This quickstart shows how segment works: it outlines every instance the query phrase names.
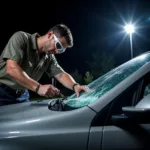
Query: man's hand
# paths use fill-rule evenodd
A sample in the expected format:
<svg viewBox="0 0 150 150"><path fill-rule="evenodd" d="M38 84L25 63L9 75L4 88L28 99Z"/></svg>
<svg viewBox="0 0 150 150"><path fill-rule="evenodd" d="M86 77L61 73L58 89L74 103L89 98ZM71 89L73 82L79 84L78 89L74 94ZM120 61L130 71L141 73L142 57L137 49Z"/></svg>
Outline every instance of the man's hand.
<svg viewBox="0 0 150 150"><path fill-rule="evenodd" d="M40 96L51 97L57 96L61 96L60 90L54 87L53 85L49 84L47 85L40 85L40 87L38 91L38 93Z"/></svg>
<svg viewBox="0 0 150 150"><path fill-rule="evenodd" d="M89 86L83 85L77 85L73 87L75 88L74 89L76 93L77 97L79 97L79 95L80 91L84 90L85 92L89 92L91 90L87 87Z"/></svg>

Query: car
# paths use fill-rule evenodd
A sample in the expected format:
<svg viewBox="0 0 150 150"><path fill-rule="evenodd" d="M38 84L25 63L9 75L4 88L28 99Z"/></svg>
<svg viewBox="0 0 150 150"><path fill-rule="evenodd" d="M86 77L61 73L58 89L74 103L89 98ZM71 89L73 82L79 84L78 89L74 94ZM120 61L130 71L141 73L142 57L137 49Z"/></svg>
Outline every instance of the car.
<svg viewBox="0 0 150 150"><path fill-rule="evenodd" d="M129 150L150 149L150 52L148 51L120 65L88 84L90 91L88 92L82 92L78 98L75 93L65 98L59 98L40 100L23 103L8 105L0 107L0 150L25 150L34 149L38 150L42 149L61 150Z"/></svg>

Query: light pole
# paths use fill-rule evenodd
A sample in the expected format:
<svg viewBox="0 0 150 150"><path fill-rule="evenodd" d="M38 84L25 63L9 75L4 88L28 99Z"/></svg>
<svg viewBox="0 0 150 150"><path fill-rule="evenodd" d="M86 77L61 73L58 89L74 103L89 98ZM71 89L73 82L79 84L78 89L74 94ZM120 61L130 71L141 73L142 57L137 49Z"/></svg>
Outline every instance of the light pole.
<svg viewBox="0 0 150 150"><path fill-rule="evenodd" d="M132 38L132 33L134 33L134 26L131 24L129 24L124 27L124 28L126 32L130 35L130 41L131 55L131 60L133 57L133 51Z"/></svg>

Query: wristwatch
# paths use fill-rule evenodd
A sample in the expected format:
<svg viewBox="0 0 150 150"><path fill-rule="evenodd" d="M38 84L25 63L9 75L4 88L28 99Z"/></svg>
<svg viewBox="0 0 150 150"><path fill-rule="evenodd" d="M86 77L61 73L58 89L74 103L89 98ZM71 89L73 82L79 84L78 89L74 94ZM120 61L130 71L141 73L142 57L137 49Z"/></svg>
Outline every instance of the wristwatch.
<svg viewBox="0 0 150 150"><path fill-rule="evenodd" d="M38 84L38 86L37 86L35 91L37 94L40 87L40 84Z"/></svg>
<svg viewBox="0 0 150 150"><path fill-rule="evenodd" d="M72 87L73 91L75 91L75 86L78 85L79 85L79 83L75 83L75 85L74 83Z"/></svg>

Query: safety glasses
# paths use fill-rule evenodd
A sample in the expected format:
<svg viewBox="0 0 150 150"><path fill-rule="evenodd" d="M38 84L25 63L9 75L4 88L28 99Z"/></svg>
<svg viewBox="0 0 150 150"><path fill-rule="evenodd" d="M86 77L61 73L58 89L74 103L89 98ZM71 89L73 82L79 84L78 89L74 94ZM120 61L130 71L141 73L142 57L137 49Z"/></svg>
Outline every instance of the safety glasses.
<svg viewBox="0 0 150 150"><path fill-rule="evenodd" d="M64 48L60 41L58 39L54 33L55 46L55 48L60 52L58 53L62 53L65 52L66 48Z"/></svg>

